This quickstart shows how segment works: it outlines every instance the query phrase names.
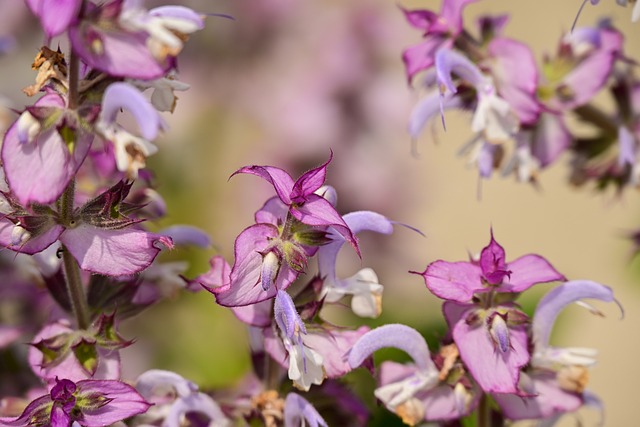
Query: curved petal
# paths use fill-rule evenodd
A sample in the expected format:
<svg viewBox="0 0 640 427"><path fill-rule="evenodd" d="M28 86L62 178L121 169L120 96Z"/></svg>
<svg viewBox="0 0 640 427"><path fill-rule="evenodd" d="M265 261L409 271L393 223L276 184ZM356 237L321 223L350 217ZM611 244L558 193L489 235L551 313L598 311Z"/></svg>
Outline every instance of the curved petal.
<svg viewBox="0 0 640 427"><path fill-rule="evenodd" d="M435 59L435 64L439 83L445 86L450 93L456 93L457 91L452 79L454 73L475 87L479 87L484 84L485 78L479 68L463 55L451 49L441 49L436 52Z"/></svg>
<svg viewBox="0 0 640 427"><path fill-rule="evenodd" d="M360 211L347 214L342 217L345 223L354 235L366 230L384 234L391 234L393 231L393 223L388 219L382 215L371 211ZM335 268L338 253L345 242L344 238L336 236L334 232L331 242L319 248L318 253L318 266L319 274L331 285L338 285Z"/></svg>
<svg viewBox="0 0 640 427"><path fill-rule="evenodd" d="M274 196L266 201L264 205L255 213L254 218L256 223L265 223L272 224L277 226L282 224L285 222L289 209L287 205L282 202L278 196Z"/></svg>
<svg viewBox="0 0 640 427"><path fill-rule="evenodd" d="M545 259L539 255L529 254L518 258L507 264L507 268L511 273L510 277L505 280L497 289L500 292L521 292L536 284L557 281L562 281L566 280L565 276L560 273Z"/></svg>
<svg viewBox="0 0 640 427"><path fill-rule="evenodd" d="M294 184L290 197L296 203L303 203L308 195L312 194L316 191L323 185L326 178L326 170L333 157L333 153L331 150L329 159L325 163L318 167L310 170L303 174Z"/></svg>
<svg viewBox="0 0 640 427"><path fill-rule="evenodd" d="M432 293L440 298L463 303L471 301L474 293L479 292L487 292L489 288L484 287L482 283L482 271L480 267L468 262L450 262L439 260L430 264L423 273L413 272L423 276L426 286Z"/></svg>
<svg viewBox="0 0 640 427"><path fill-rule="evenodd" d="M538 83L538 71L532 51L526 44L510 39L499 37L492 40L487 47L493 60L492 73L496 81L500 95L506 100L518 116L521 123L532 124L538 119L541 109L535 94Z"/></svg>
<svg viewBox="0 0 640 427"><path fill-rule="evenodd" d="M48 408L52 401L51 396L48 394L37 398L28 404L20 416L15 418L9 417L0 417L0 426L5 427L23 427L29 425L33 420L33 416L44 409Z"/></svg>
<svg viewBox="0 0 640 427"><path fill-rule="evenodd" d="M533 134L532 144L531 148L533 156L539 161L541 167L547 167L552 163L571 145L573 138L565 124L562 116L549 113L542 113L539 118L538 123Z"/></svg>
<svg viewBox="0 0 640 427"><path fill-rule="evenodd" d="M172 243L170 238L133 228L111 230L98 228L82 222L78 227L68 229L60 236L60 240L76 259L83 270L110 276L130 275L142 271L151 264L161 249L155 245L159 242L171 249Z"/></svg>
<svg viewBox="0 0 640 427"><path fill-rule="evenodd" d="M105 91L102 102L101 120L107 124L111 124L115 122L117 114L122 110L126 110L133 115L140 130L140 135L146 139L151 140L155 139L160 129L164 126L162 119L157 111L143 95L140 91L130 84L122 82L118 82L110 84Z"/></svg>
<svg viewBox="0 0 640 427"><path fill-rule="evenodd" d="M208 291L215 295L229 288L230 286L230 276L231 268L224 258L221 256L215 256L210 259L211 269L207 272L194 279L191 283L198 284L205 288Z"/></svg>
<svg viewBox="0 0 640 427"><path fill-rule="evenodd" d="M164 370L153 369L145 372L138 377L135 384L137 391L146 399L151 401L157 390L163 391L165 386L171 386L179 397L184 397L189 395L198 390L197 385L192 382L173 372Z"/></svg>
<svg viewBox="0 0 640 427"><path fill-rule="evenodd" d="M67 145L54 127L38 135L32 142L21 143L17 134L17 122L5 134L2 146L2 160L8 184L12 191L23 205L27 205L32 202L47 204L55 200L60 196L86 156L90 147L93 136L82 135L75 144L72 154Z"/></svg>
<svg viewBox="0 0 640 427"><path fill-rule="evenodd" d="M243 167L232 174L230 178L237 174L244 173L254 175L262 178L272 184L279 198L284 204L289 205L292 203L290 196L294 186L293 180L287 172L277 167L252 165Z"/></svg>
<svg viewBox="0 0 640 427"><path fill-rule="evenodd" d="M266 328L271 324L273 317L271 303L270 299L261 302L244 306L232 307L231 309L236 317L241 321L249 325L262 328Z"/></svg>
<svg viewBox="0 0 640 427"><path fill-rule="evenodd" d="M413 359L415 364L420 370L432 372L439 372L431 359L428 345L420 333L414 329L402 324L387 324L374 329L363 335L353 346L349 354L348 359L349 365L353 368L360 366L364 360L371 356L375 351L387 347L397 348L407 353Z"/></svg>
<svg viewBox="0 0 640 427"><path fill-rule="evenodd" d="M466 395L462 396L456 396L456 388L449 385L442 385L434 388L426 392L421 392L417 393L416 398L420 400L425 410L425 420L430 421L439 421L459 419L468 415L473 411L478 404L482 394L475 386L471 391L467 390L458 382L458 388L462 387L462 392Z"/></svg>
<svg viewBox="0 0 640 427"><path fill-rule="evenodd" d="M203 393L193 393L193 394L183 397L177 399L170 407L162 426L165 427L176 427L183 424L183 416L188 413L196 413L204 415L209 419L211 426L224 425L228 424L216 424L219 423L224 423L227 419L220 407L211 397Z"/></svg>
<svg viewBox="0 0 640 427"><path fill-rule="evenodd" d="M271 245L271 239L279 235L276 227L270 224L256 224L244 230L237 238L235 244L235 261L230 274L230 284L228 288L216 293L216 302L221 305L229 307L243 306L260 302L274 297L278 289L284 290L294 281L298 274L283 262L276 278L276 286L271 286L267 291L263 290L260 282L263 256L260 254Z"/></svg>
<svg viewBox="0 0 640 427"><path fill-rule="evenodd" d="M539 302L533 317L532 327L532 335L534 344L537 349L541 347L548 347L551 330L560 311L570 304L585 299L596 299L606 302L614 302L615 300L612 289L596 282L585 280L576 280L564 283L556 287L547 293Z"/></svg>
<svg viewBox="0 0 640 427"><path fill-rule="evenodd" d="M148 15L151 16L176 19L182 21L188 22L193 27L199 30L204 29L204 20L202 15L187 7L174 5L170 5L168 6L161 6L149 10Z"/></svg>

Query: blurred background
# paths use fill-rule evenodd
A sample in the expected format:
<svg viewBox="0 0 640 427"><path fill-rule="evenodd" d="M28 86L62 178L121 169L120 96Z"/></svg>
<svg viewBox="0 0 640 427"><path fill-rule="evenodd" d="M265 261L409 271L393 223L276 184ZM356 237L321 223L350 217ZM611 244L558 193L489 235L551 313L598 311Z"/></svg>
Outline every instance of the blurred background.
<svg viewBox="0 0 640 427"><path fill-rule="evenodd" d="M373 210L422 230L427 238L398 226L392 236L361 235L362 261L348 248L341 253L341 276L350 276L363 266L374 267L385 289L382 317L373 321L358 320L339 307L330 313L336 323L351 325L401 322L419 329L434 344L445 332L438 299L428 293L421 277L406 273L410 270L422 271L432 260L466 260L468 252L475 253L488 243L491 226L509 261L529 252L541 254L570 279L591 279L611 286L627 312L623 321L614 306L599 306L606 318L595 317L579 307L567 309L553 335L554 345L598 348L599 364L592 370L588 388L602 398L606 409L606 426L631 425L637 418L640 336L640 262L634 262L632 242L626 237L640 225L640 199L634 191L601 194L588 187L576 188L568 184L567 158L540 174L540 189L498 176L480 183L476 171L455 153L471 137L469 113L447 113L447 132L437 123L416 142L419 156L411 156L411 140L405 128L410 112L421 94L407 85L400 56L403 49L420 41L422 35L408 26L397 3L386 0L197 0L180 2L201 12L231 14L236 20L209 17L205 31L193 35L179 61L179 78L193 87L181 94L174 114L164 116L171 128L159 143L160 152L148 160L169 208L169 216L158 227L180 223L195 225L209 232L216 245L211 251L186 250L165 255L167 259L187 257L190 261L189 278L205 272L211 255L222 254L232 264L234 238L253 221L253 214L272 193L271 187L255 177L239 176L227 181L230 174L244 164L270 164L288 169L294 177L326 160L332 148L335 158L329 167L328 182L338 190L338 211ZM150 367L174 370L205 388L233 385L250 367L244 326L227 310L216 305L211 294L179 294L124 324L124 336L138 339L135 345L124 351L125 378L132 378ZM511 14L505 35L531 44L537 58L555 51L559 38L570 28L581 0L521 2L485 0L467 6L464 16L468 26L481 14ZM43 40L37 24L19 0L1 0L0 5L0 47L8 52L0 57L0 94L6 107L21 110L29 101L20 91L36 77L29 67ZM592 25L604 15L626 35L625 52L636 59L640 51L640 24L630 25L630 11L608 0L595 7L587 4L578 25ZM529 313L550 285L539 285L522 301ZM439 10L440 1L400 1L402 7ZM587 410L580 416L587 426L597 423L596 414ZM16 115L4 109L0 122L13 121ZM169 3L148 0L147 7ZM571 417L562 424L575 425Z"/></svg>

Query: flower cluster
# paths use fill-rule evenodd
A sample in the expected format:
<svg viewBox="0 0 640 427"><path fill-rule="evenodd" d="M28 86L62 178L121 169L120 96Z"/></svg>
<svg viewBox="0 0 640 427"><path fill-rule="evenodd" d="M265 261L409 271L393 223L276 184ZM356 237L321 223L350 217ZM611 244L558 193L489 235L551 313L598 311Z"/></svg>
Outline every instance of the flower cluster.
<svg viewBox="0 0 640 427"><path fill-rule="evenodd" d="M597 398L586 390L588 378L587 368L595 363L596 351L592 349L552 347L549 342L551 330L560 311L572 303L586 304L582 299L594 299L606 302L615 302L612 289L587 279L569 281L541 256L532 254L506 262L504 249L492 237L489 245L482 250L479 257L466 262L434 261L421 274L430 292L445 301L442 308L449 330L439 349L432 356L425 340L416 330L401 324L384 325L365 334L356 342L349 354L349 364L354 368L359 366L376 351L384 347L393 347L406 351L413 363L384 362L381 366L375 395L389 410L394 412L411 426L426 421L456 420L469 414L479 406L483 406L482 414L488 416L488 396L497 403L496 416L509 420L537 419L552 423L565 413L576 411L580 406L597 403ZM515 301L519 294L536 284L562 281L540 300L533 316L528 316Z"/></svg>
<svg viewBox="0 0 640 427"><path fill-rule="evenodd" d="M638 81L630 61L623 51L624 37L609 21L604 20L592 27L579 27L561 37L555 54L546 55L542 64L537 64L529 45L504 35L508 15L480 17L476 28L465 28L461 11L472 1L444 0L439 13L427 10L404 11L409 24L423 32L423 42L404 51L404 60L410 82L419 72L425 74L420 82L429 92L415 107L409 123L409 132L415 140L432 117L449 109L465 109L473 112L471 127L474 137L460 149L478 169L480 177L488 179L497 168L503 176L514 174L519 181L536 183L539 171L555 163L563 153L569 152L571 156L571 183L580 185L593 180L600 189L614 183L617 188L638 185L638 121L639 107L636 96ZM594 129L594 137L583 138L566 123L575 117ZM594 98L607 90L611 95L615 109L607 113L594 103Z"/></svg>

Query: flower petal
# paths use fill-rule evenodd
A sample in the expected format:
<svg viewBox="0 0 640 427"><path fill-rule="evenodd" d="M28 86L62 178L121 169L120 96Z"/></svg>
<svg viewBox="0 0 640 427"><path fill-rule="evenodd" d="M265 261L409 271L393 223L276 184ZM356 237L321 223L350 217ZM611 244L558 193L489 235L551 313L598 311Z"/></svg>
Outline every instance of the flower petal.
<svg viewBox="0 0 640 427"><path fill-rule="evenodd" d="M361 256L357 240L355 236L342 218L331 204L330 202L320 196L315 194L310 194L307 198L304 204L300 206L293 206L290 210L291 214L302 223L313 226L331 226L353 246L359 256Z"/></svg>
<svg viewBox="0 0 640 427"><path fill-rule="evenodd" d="M27 0L26 3L31 10L40 20L43 28L49 39L64 32L75 19L77 16L82 0Z"/></svg>
<svg viewBox="0 0 640 427"><path fill-rule="evenodd" d="M426 286L432 293L440 298L463 303L471 301L474 293L479 292L485 292L490 289L482 285L482 271L480 267L468 262L450 262L439 260L430 264L423 273L413 272L423 276Z"/></svg>
<svg viewBox="0 0 640 427"><path fill-rule="evenodd" d="M289 393L285 399L284 414L284 427L291 427L306 426L307 424L311 427L327 427L327 424L314 407L306 400L296 393Z"/></svg>
<svg viewBox="0 0 640 427"><path fill-rule="evenodd" d="M270 166L246 166L233 173L230 178L237 174L244 173L258 176L264 179L273 185L279 198L284 204L289 205L292 203L290 195L291 195L294 185L293 179L291 177L287 172L279 168Z"/></svg>
<svg viewBox="0 0 640 427"><path fill-rule="evenodd" d="M476 308L447 301L443 306L443 311L453 334L453 338L460 352L460 356L470 373L484 391L488 393L514 393L519 394L518 385L520 369L529 362L530 357L527 347L527 333L525 327L509 327L510 350L505 353L497 349L485 325L471 325L466 322L465 317Z"/></svg>
<svg viewBox="0 0 640 427"><path fill-rule="evenodd" d="M17 133L16 122L6 133L2 147L2 160L8 184L12 191L24 206L32 202L47 204L55 200L60 196L86 156L90 147L93 137L80 133L80 138L76 141L72 154L55 127L45 131L37 136L33 141L25 143L20 142Z"/></svg>
<svg viewBox="0 0 640 427"><path fill-rule="evenodd" d="M316 328L309 326L307 334L303 336L303 341L304 345L320 354L323 359L323 365L327 378L337 378L341 377L352 369L346 359L345 355L361 337L371 329L367 326L363 326L355 330L324 328Z"/></svg>
<svg viewBox="0 0 640 427"><path fill-rule="evenodd" d="M393 223L382 215L371 211L360 211L347 214L342 217L346 225L354 235L365 230L372 231L383 234L391 234L393 230ZM319 273L324 280L326 285L331 286L339 286L339 280L336 275L336 262L338 253L346 240L333 231L331 238L332 242L320 247L318 251L318 265Z"/></svg>
<svg viewBox="0 0 640 427"><path fill-rule="evenodd" d="M120 30L103 28L84 21L80 26L69 28L69 34L73 49L89 67L96 69L114 77L126 77L145 80L152 80L164 76L171 65L173 61L164 61L159 64L147 47L146 43L148 36L143 32L129 33Z"/></svg>
<svg viewBox="0 0 640 427"><path fill-rule="evenodd" d="M31 235L23 244L16 244L14 237L14 232L16 225L4 217L0 221L0 246L22 253L31 255L43 251L54 243L65 229L62 226L51 223L50 226L37 235Z"/></svg>
<svg viewBox="0 0 640 427"><path fill-rule="evenodd" d="M137 273L148 267L153 261L161 249L156 246L157 241L170 248L172 243L170 238L129 227L130 228L111 230L98 228L88 224L83 223L74 228L67 229L60 237L61 241L76 259L83 270L110 276L128 275Z"/></svg>
<svg viewBox="0 0 640 427"><path fill-rule="evenodd" d="M439 372L431 359L428 345L420 333L414 329L402 324L387 324L374 329L362 336L354 345L349 353L348 360L350 367L355 368L359 366L376 351L383 348L390 347L397 348L407 353L413 360L418 369L431 372Z"/></svg>
<svg viewBox="0 0 640 427"><path fill-rule="evenodd" d="M140 91L130 84L122 82L116 82L108 86L104 94L102 102L101 120L106 124L111 124L115 122L117 114L122 110L126 110L132 114L140 130L140 135L148 140L152 140L156 138L159 130L165 126L161 117L157 111L143 95Z"/></svg>
<svg viewBox="0 0 640 427"><path fill-rule="evenodd" d="M521 292L536 284L557 281L562 281L566 280L565 276L560 273L544 258L538 255L530 254L518 258L506 265L511 274L497 289L500 292Z"/></svg>
<svg viewBox="0 0 640 427"><path fill-rule="evenodd" d="M326 178L326 170L333 157L333 152L331 151L329 159L325 163L318 167L310 170L303 174L295 183L290 196L292 201L295 203L304 203L307 196L313 193L323 185Z"/></svg>
<svg viewBox="0 0 640 427"><path fill-rule="evenodd" d="M77 397L79 399L83 396L92 396L99 395L104 396L110 400L106 405L93 409L82 409L82 425L85 427L100 427L112 424L138 414L145 413L151 405L131 386L122 382L113 380L83 380L76 383L78 388Z"/></svg>
<svg viewBox="0 0 640 427"><path fill-rule="evenodd" d="M509 394L494 394L493 396L508 419L515 420L548 418L560 414L574 411L582 405L582 400L581 396L564 390L560 388L557 382L555 372L541 371L528 374L528 384L530 384L530 389L526 390L533 396L520 396Z"/></svg>
<svg viewBox="0 0 640 427"><path fill-rule="evenodd" d="M614 302L615 300L612 289L596 282L585 280L577 280L564 283L556 287L547 293L539 302L533 317L532 328L532 338L537 351L540 347L544 348L548 346L551 330L560 311L570 304L585 299L596 299L606 302Z"/></svg>
<svg viewBox="0 0 640 427"><path fill-rule="evenodd" d="M216 302L221 305L229 307L242 306L253 304L272 298L276 295L278 289L284 290L294 281L298 274L285 263L282 264L276 278L276 286L271 286L267 291L263 291L260 280L263 261L261 252L267 249L271 243L271 239L278 236L278 231L276 227L270 224L256 224L242 231L237 238L235 244L235 261L230 274L230 286L216 293Z"/></svg>

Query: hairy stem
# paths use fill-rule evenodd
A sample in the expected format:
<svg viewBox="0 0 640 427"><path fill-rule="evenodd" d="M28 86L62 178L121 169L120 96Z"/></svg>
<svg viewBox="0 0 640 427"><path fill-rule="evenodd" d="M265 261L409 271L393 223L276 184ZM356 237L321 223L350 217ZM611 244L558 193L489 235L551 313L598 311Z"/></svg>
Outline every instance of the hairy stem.
<svg viewBox="0 0 640 427"><path fill-rule="evenodd" d="M80 270L76 260L63 244L62 249L63 262L65 273L67 292L70 300L73 313L79 329L87 329L90 325L90 320L89 309L84 289L80 275ZM63 193L61 203L61 214L63 223L68 226L73 219L73 209L75 190L75 179L71 181Z"/></svg>

